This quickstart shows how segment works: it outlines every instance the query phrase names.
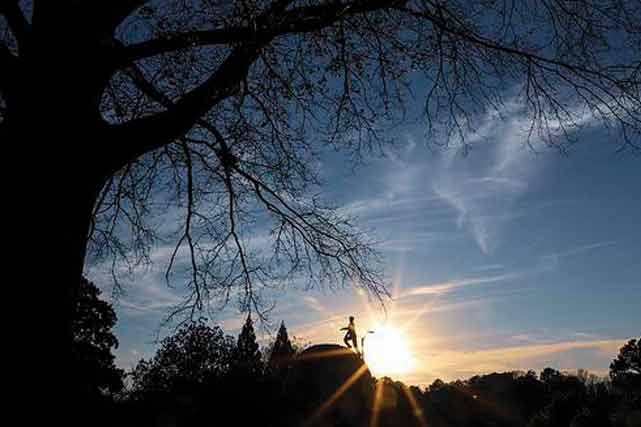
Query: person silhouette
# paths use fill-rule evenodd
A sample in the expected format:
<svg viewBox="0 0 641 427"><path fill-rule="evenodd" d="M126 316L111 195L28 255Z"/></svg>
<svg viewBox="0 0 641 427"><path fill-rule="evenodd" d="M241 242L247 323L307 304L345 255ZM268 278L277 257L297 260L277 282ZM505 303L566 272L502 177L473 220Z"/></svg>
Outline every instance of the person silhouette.
<svg viewBox="0 0 641 427"><path fill-rule="evenodd" d="M347 347L351 349L352 345L350 345L350 340L353 345L353 346L357 353L359 353L358 342L357 337L353 315L349 317L349 322L348 326L340 329L341 331L346 330L347 331L344 337L344 341Z"/></svg>

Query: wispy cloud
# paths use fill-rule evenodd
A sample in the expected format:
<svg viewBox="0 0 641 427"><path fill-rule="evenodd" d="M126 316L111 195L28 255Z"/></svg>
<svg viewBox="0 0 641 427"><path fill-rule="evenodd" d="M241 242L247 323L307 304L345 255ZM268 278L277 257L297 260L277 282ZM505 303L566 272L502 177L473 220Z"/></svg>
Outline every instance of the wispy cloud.
<svg viewBox="0 0 641 427"><path fill-rule="evenodd" d="M413 212L413 210L430 202L436 200L435 196L430 194L424 195L413 194L401 196L397 194L393 196L389 194L382 194L375 197L355 200L343 206L342 212L368 219L372 217L379 217L383 214L394 212L408 213L416 215L425 215L425 212ZM406 182L403 192L410 188L410 184Z"/></svg>
<svg viewBox="0 0 641 427"><path fill-rule="evenodd" d="M513 217L513 204L528 188L529 182L535 175L542 165L528 160L533 153L523 144L518 144L519 140L524 140L523 129L524 119L518 109L508 111L504 120L500 120L496 115L490 114L486 117L487 125L469 138L467 143L473 143L485 152L473 154L486 156L484 164L471 176L465 165L467 158L450 156L441 166L441 171L432 184L433 193L457 212L457 227L468 231L484 254L490 253L498 246L501 222Z"/></svg>
<svg viewBox="0 0 641 427"><path fill-rule="evenodd" d="M515 216L513 208L515 203L531 186L540 176L546 165L545 159L554 153L545 152L546 145L551 141L536 132L531 132L532 118L528 114L519 98L515 97L506 102L502 111L488 111L481 121L482 125L476 130L465 135L465 144L474 152L471 156L485 155L485 165L474 171L474 176L470 176L466 166L467 157L457 155L456 150L451 150L442 163L440 173L433 182L432 187L434 193L457 212L457 226L469 232L483 253L488 254L493 252L501 242L501 230L503 222ZM592 127L599 123L598 119L591 111L583 109L578 106L568 108L574 118L573 122L562 123L552 120L547 123L548 137L552 138L570 136L579 129Z"/></svg>
<svg viewBox="0 0 641 427"><path fill-rule="evenodd" d="M567 257L589 252L598 249L606 247L610 247L616 245L616 241L606 241L602 242L599 242L577 246L575 247L560 251L546 254L542 255L542 258L551 258L557 260L560 258Z"/></svg>
<svg viewBox="0 0 641 427"><path fill-rule="evenodd" d="M479 266L476 270L481 271L487 271L504 269L506 267L502 264L494 263L496 264L487 264Z"/></svg>
<svg viewBox="0 0 641 427"><path fill-rule="evenodd" d="M492 283L508 280L517 277L517 274L510 273L501 275L467 278L440 283L418 285L400 295L401 298L406 297L424 295L438 295L454 291L460 288L473 285Z"/></svg>
<svg viewBox="0 0 641 427"><path fill-rule="evenodd" d="M545 165L544 157L537 155L532 147L538 148L543 142L536 136L528 134L531 118L527 116L521 104L516 97L506 103L504 110L499 113L490 110L483 118L481 127L465 136L465 142L473 153L469 156L458 156L453 149L440 165L440 172L432 182L432 192L457 213L456 223L458 228L466 230L472 237L482 252L486 254L492 253L501 243L501 232L503 223L519 215L514 210L515 203L530 187L532 182L539 176ZM471 173L468 162L474 155L476 168Z"/></svg>
<svg viewBox="0 0 641 427"><path fill-rule="evenodd" d="M332 315L331 311L326 308L320 301L319 299L313 296L302 296L301 299L305 306L323 315Z"/></svg>

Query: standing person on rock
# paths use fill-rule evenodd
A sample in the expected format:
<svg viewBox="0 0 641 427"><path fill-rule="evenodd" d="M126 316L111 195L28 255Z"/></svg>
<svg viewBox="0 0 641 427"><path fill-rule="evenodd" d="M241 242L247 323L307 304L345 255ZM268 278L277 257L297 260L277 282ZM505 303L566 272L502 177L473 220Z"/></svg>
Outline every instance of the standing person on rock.
<svg viewBox="0 0 641 427"><path fill-rule="evenodd" d="M349 320L349 325L340 329L341 331L346 330L347 331L344 337L344 341L347 347L351 349L352 345L350 345L350 340L356 352L360 354L358 346L358 342L357 337L355 326L354 317L350 315Z"/></svg>

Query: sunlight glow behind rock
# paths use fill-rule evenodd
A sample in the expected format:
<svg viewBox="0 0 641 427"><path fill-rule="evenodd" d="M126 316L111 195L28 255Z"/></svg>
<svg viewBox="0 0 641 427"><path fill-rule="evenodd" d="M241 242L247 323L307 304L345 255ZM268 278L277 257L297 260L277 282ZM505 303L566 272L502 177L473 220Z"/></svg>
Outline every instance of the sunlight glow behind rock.
<svg viewBox="0 0 641 427"><path fill-rule="evenodd" d="M370 369L375 376L382 376L409 372L412 368L412 358L406 338L401 331L390 326L382 326L375 329L375 333L367 336L365 343L365 359Z"/></svg>

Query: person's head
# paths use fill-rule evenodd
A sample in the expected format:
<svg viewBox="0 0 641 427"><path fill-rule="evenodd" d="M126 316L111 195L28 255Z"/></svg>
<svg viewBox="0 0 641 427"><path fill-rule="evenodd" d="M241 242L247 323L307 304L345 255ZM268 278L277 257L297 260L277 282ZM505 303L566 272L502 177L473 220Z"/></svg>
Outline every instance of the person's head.
<svg viewBox="0 0 641 427"><path fill-rule="evenodd" d="M354 322L354 316L349 316L349 320L351 324L352 323Z"/></svg>

